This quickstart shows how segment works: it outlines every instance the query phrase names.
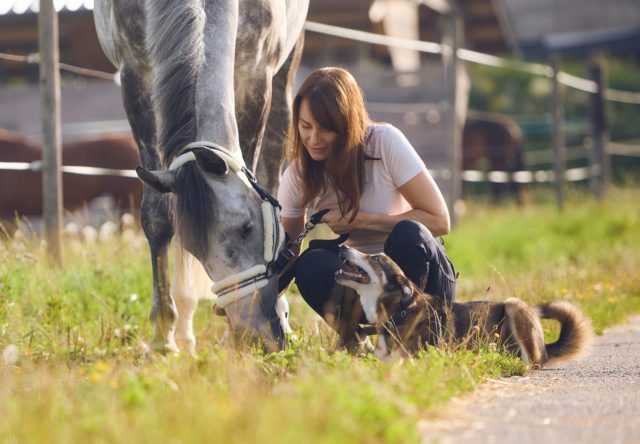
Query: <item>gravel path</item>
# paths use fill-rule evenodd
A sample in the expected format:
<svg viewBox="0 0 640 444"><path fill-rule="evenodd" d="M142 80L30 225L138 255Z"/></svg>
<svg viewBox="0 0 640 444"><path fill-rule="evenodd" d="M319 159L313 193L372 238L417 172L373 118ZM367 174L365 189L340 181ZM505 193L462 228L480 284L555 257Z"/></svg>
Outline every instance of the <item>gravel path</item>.
<svg viewBox="0 0 640 444"><path fill-rule="evenodd" d="M634 317L626 324L608 329L604 335L596 338L590 354L583 359L540 371L532 371L526 376L490 381L468 397L454 400L445 414L438 421L426 421L420 424L425 442L456 443L515 443L519 444L538 443L640 443L640 317Z"/></svg>

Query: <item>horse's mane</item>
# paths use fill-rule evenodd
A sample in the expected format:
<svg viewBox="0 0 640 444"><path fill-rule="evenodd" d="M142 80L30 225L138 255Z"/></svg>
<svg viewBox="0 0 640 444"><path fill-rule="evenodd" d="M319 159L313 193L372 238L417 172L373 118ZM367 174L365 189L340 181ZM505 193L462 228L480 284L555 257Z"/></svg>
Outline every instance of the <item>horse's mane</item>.
<svg viewBox="0 0 640 444"><path fill-rule="evenodd" d="M164 164L168 165L186 144L194 141L197 135L195 99L197 74L205 59L205 50L203 37L206 18L202 0L147 0L146 43L153 69L153 99L159 132L159 148ZM209 241L207 237L214 215L214 197L194 161L179 169L176 179L176 197L173 201L174 227L184 246L197 256L206 257Z"/></svg>
<svg viewBox="0 0 640 444"><path fill-rule="evenodd" d="M197 257L207 257L209 241L207 237L214 222L215 195L210 188L195 162L189 162L178 170L175 186L176 196L173 200L174 209L173 214L173 221L175 229L184 247Z"/></svg>
<svg viewBox="0 0 640 444"><path fill-rule="evenodd" d="M195 102L195 92L197 73L204 60L204 47L203 34L206 18L201 0L148 0L146 31L147 38L146 43L150 55L153 72L153 99L159 131L159 147L165 165L169 164L182 147L195 140L197 133Z"/></svg>

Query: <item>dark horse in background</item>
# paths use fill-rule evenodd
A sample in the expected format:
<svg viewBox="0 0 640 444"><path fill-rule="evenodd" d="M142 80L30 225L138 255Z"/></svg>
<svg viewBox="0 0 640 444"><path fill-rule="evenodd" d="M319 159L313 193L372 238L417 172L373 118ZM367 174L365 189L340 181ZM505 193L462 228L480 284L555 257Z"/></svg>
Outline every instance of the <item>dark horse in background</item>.
<svg viewBox="0 0 640 444"><path fill-rule="evenodd" d="M104 51L120 72L124 107L138 146L141 166L137 173L145 183L141 211L141 222L150 247L153 275L153 302L150 317L155 330L151 348L161 351L177 351L179 346L194 352L193 317L198 298L211 297L208 287L217 295L217 304L223 307L234 332L246 332L259 337L269 350L282 348L284 337L282 321L276 312L277 277L273 270L273 257L283 245L284 236L274 202L257 186L245 165L255 170L264 187L272 191L276 188L284 136L289 125L292 88L301 54L309 0L95 0L94 16L99 39ZM175 232L177 245L173 285L170 289L168 251Z"/></svg>
<svg viewBox="0 0 640 444"><path fill-rule="evenodd" d="M98 197L108 195L113 198L117 209L123 211L138 208L142 197L142 185L133 178L114 175L91 175L63 173L63 205L65 209L71 211L81 207ZM137 165L137 152L134 141L129 135L105 134L62 144L62 165L98 167L119 170L133 170ZM0 219L12 219L17 216L39 216L43 214L41 171L0 169ZM24 137L20 134L0 129L0 162L15 162L28 163L39 161L42 157L41 148L39 144Z"/></svg>
<svg viewBox="0 0 640 444"><path fill-rule="evenodd" d="M524 166L523 133L517 123L510 117L488 113L470 112L467 116L463 132L463 170L498 171L509 173L509 180L504 183L491 182L490 187L492 201L497 202L507 194L514 196L520 204L526 202L526 188L524 184L514 181L513 176L514 172L523 170Z"/></svg>

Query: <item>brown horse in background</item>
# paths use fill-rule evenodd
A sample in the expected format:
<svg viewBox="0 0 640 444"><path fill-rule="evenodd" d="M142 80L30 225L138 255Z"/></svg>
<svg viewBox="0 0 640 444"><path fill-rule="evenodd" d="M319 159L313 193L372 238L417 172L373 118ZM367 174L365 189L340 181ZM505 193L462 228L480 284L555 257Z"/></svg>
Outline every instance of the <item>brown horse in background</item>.
<svg viewBox="0 0 640 444"><path fill-rule="evenodd" d="M493 171L501 171L509 173L509 181L505 183L491 182L490 186L492 199L495 203L500 200L506 191L515 196L519 203L524 203L526 199L526 190L524 184L513 181L513 173L522 170L524 166L523 133L517 123L509 117L487 113L480 113L476 112L468 114L463 133L463 170L477 170L486 172Z"/></svg>
<svg viewBox="0 0 640 444"><path fill-rule="evenodd" d="M139 207L142 195L142 185L138 179L111 175L86 175L63 173L63 205L66 210L72 211L98 197L106 195L112 196L118 208L122 210ZM62 165L87 166L114 169L134 170L138 164L138 157L136 145L130 136L110 134L90 139L86 139L62 144ZM17 216L35 216L43 213L41 172L28 170L8 170L0 169L0 219L11 219ZM19 134L0 129L0 162L32 162L41 160L41 146Z"/></svg>

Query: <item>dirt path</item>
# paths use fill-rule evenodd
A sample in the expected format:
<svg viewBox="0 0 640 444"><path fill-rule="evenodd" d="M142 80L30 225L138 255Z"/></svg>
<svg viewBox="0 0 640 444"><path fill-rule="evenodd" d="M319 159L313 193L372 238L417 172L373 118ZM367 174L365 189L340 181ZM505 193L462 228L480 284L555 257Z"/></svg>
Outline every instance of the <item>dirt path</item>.
<svg viewBox="0 0 640 444"><path fill-rule="evenodd" d="M559 365L553 368L532 372L526 376L491 381L469 397L453 401L449 410L439 421L427 421L419 425L425 436L424 442L459 443L515 443L519 444L538 443L640 443L640 317L634 317L625 325L613 327L596 339L589 356L579 361Z"/></svg>

